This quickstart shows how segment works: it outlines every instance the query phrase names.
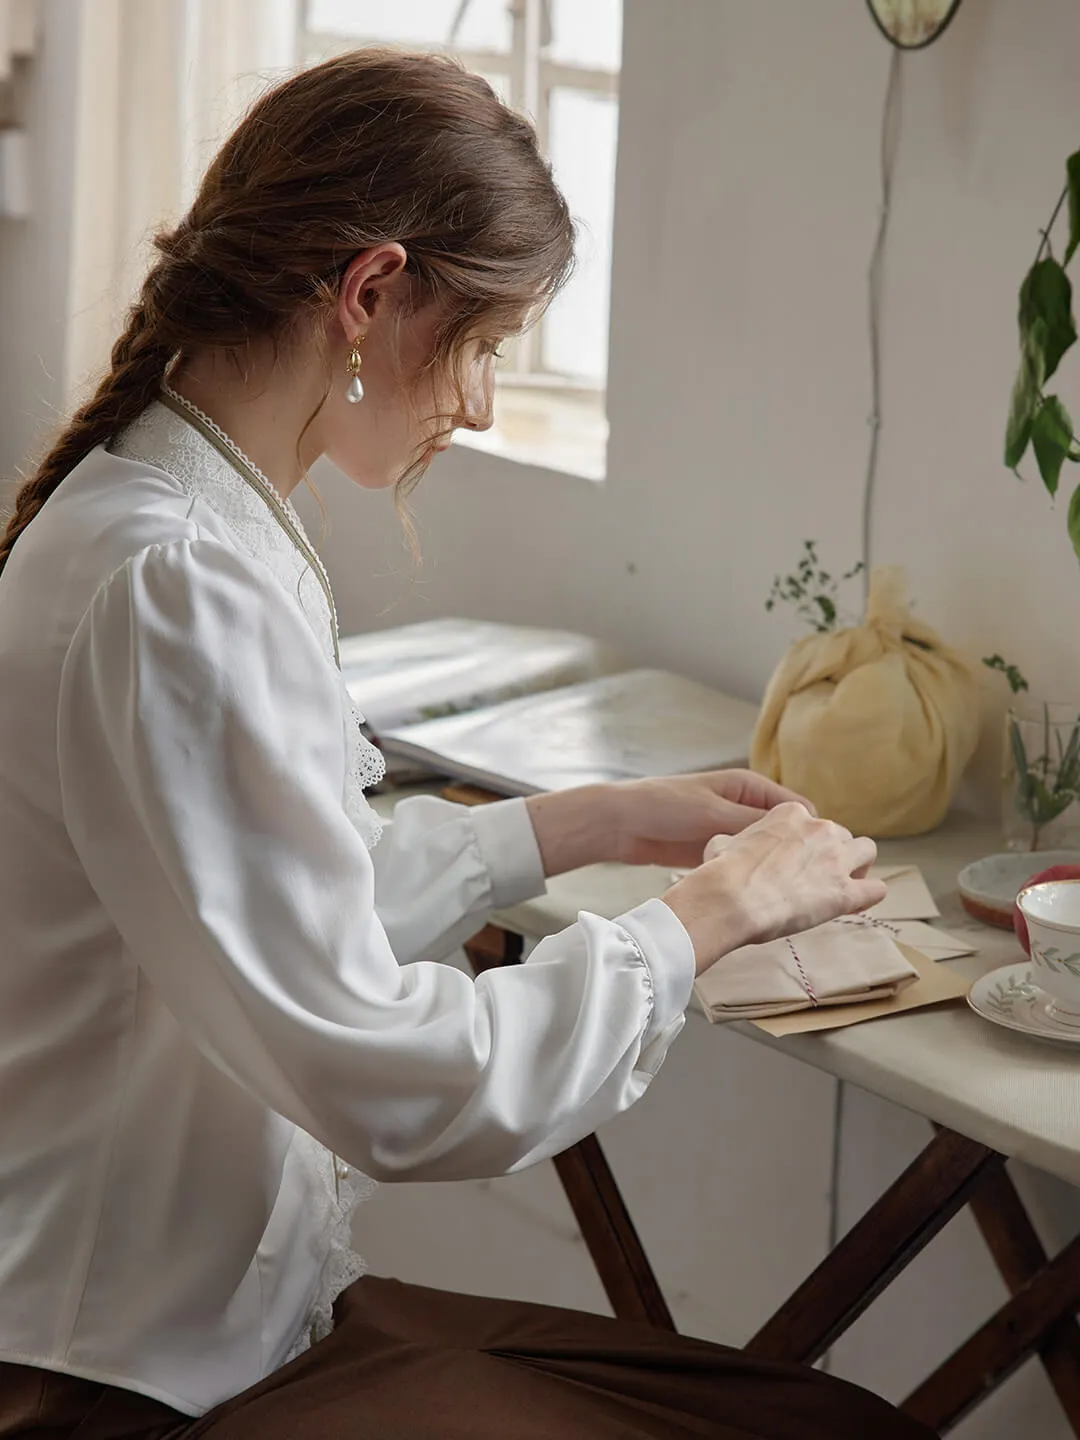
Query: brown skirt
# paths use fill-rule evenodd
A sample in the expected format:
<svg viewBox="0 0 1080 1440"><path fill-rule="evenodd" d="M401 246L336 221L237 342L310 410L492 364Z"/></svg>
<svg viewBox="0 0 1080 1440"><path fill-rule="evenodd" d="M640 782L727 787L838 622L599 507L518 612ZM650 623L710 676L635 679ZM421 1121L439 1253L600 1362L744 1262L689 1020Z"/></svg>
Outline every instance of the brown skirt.
<svg viewBox="0 0 1080 1440"><path fill-rule="evenodd" d="M555 1308L462 1296L367 1276L339 1298L334 1334L257 1385L194 1420L134 1392L52 1372L0 1364L0 1436L5 1440L310 1440L648 1440L704 1436L729 1440L927 1440L931 1433L868 1392L808 1368L755 1362L730 1349L648 1327Z"/></svg>

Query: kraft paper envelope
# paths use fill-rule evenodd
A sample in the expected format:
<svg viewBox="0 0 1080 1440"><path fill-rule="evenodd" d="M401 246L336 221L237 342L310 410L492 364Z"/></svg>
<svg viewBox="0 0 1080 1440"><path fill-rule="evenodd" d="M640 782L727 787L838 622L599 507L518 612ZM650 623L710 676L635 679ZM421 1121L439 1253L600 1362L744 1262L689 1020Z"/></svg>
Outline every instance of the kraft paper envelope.
<svg viewBox="0 0 1080 1440"><path fill-rule="evenodd" d="M918 972L918 979L888 998L863 1003L831 1005L753 1021L749 1021L774 1037L828 1030L966 997L969 987L969 981L906 945L899 944L904 956Z"/></svg>
<svg viewBox="0 0 1080 1440"><path fill-rule="evenodd" d="M977 953L977 946L919 920L879 921L880 926L899 944L916 950L935 962L963 957Z"/></svg>
<svg viewBox="0 0 1080 1440"><path fill-rule="evenodd" d="M917 865L880 865L870 868L870 877L885 881L889 892L884 901L866 912L869 918L883 920L930 920L938 917L941 913L928 888L920 870Z"/></svg>

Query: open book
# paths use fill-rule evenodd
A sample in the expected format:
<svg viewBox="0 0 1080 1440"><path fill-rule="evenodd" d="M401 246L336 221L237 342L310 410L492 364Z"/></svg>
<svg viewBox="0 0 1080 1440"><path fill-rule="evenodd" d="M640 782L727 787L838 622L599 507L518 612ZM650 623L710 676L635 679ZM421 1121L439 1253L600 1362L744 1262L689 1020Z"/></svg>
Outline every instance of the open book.
<svg viewBox="0 0 1080 1440"><path fill-rule="evenodd" d="M676 675L650 668L618 673L415 724L384 728L379 737L388 758L398 757L433 771L466 780L505 795L525 795L584 784L721 768L746 763L758 707Z"/></svg>

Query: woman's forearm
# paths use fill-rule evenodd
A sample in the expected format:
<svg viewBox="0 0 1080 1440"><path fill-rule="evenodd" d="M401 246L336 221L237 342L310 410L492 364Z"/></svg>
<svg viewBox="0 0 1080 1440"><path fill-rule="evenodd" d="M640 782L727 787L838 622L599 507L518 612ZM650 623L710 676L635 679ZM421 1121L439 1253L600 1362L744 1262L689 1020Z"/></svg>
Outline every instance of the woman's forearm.
<svg viewBox="0 0 1080 1440"><path fill-rule="evenodd" d="M597 784L532 796L525 801L541 853L545 876L550 877L587 865L616 858L618 842L618 801L615 786Z"/></svg>

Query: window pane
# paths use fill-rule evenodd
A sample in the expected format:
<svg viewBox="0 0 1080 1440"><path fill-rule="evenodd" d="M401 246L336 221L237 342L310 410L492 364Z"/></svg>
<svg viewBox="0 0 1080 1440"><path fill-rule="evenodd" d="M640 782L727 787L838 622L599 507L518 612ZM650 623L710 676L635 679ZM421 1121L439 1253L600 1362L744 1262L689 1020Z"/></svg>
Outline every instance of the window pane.
<svg viewBox="0 0 1080 1440"><path fill-rule="evenodd" d="M547 56L561 62L614 71L620 69L621 45L622 0L551 0L552 40L545 52Z"/></svg>
<svg viewBox="0 0 1080 1440"><path fill-rule="evenodd" d="M509 51L512 45L513 25L512 0L469 0L457 33L452 43L456 49ZM407 8L407 4L401 3L401 9Z"/></svg>
<svg viewBox="0 0 1080 1440"><path fill-rule="evenodd" d="M308 27L313 31L355 36L363 39L431 46L453 44L454 48L509 50L512 36L511 0L469 0L456 34L451 42L451 29L461 7L461 0L308 0Z"/></svg>
<svg viewBox="0 0 1080 1440"><path fill-rule="evenodd" d="M477 72L488 83L502 102L507 105L511 105L510 82L510 75L488 71Z"/></svg>
<svg viewBox="0 0 1080 1440"><path fill-rule="evenodd" d="M579 225L576 266L573 277L549 309L542 325L542 364L547 371L583 378L603 386L606 377L614 184L618 107L616 100L562 87L551 91L549 119L550 152L555 176Z"/></svg>

